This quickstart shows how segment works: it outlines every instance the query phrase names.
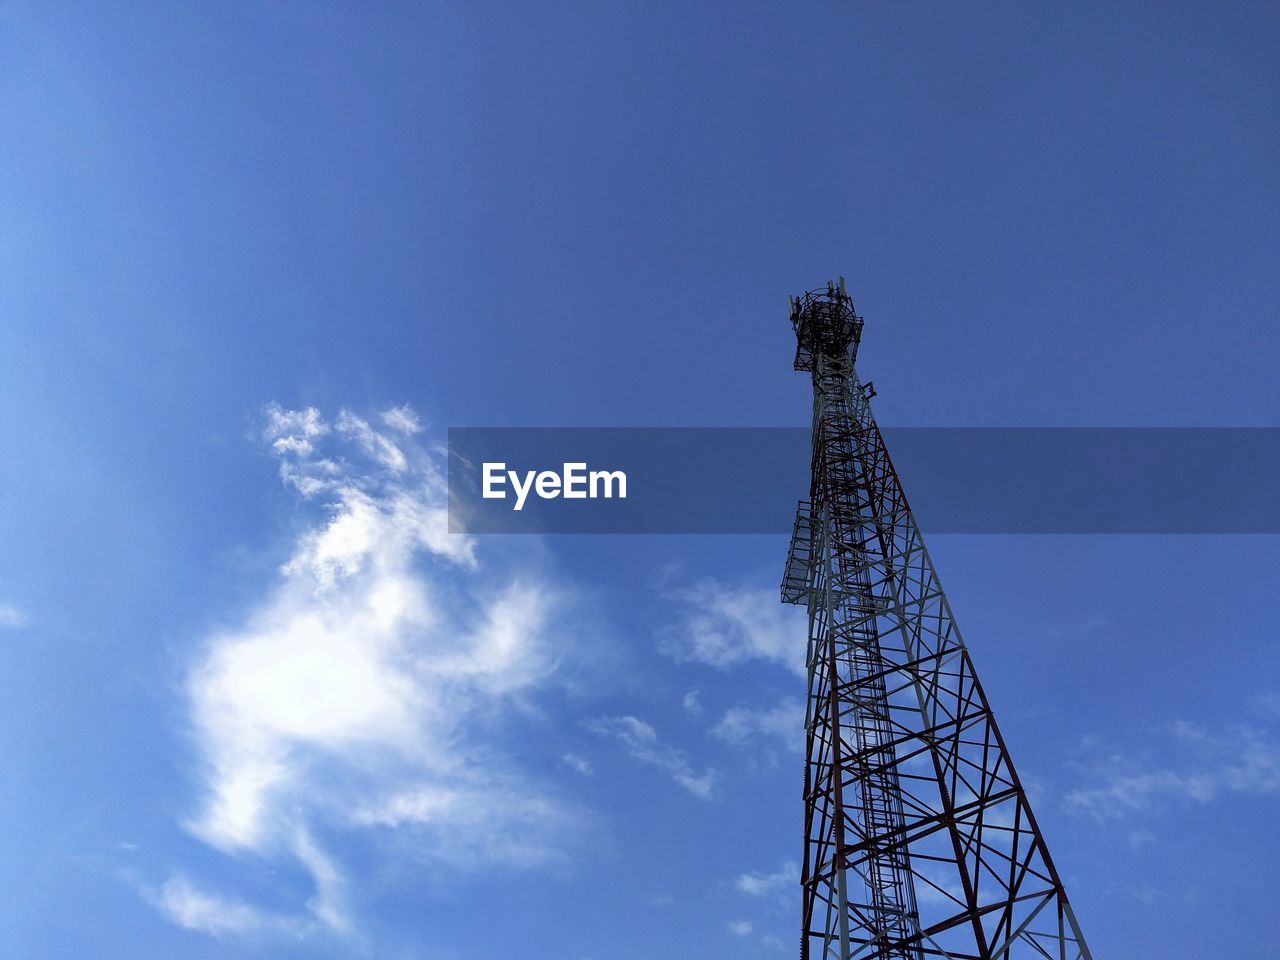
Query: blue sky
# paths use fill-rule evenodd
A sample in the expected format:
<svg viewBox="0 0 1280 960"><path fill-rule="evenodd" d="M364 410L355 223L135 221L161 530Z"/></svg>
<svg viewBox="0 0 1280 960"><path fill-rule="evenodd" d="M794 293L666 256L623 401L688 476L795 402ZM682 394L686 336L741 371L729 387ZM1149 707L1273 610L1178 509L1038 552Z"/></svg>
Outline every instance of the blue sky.
<svg viewBox="0 0 1280 960"><path fill-rule="evenodd" d="M1 216L0 221L0 540L0 952L13 957L306 957L473 958L785 957L796 947L800 799L795 620L775 602L782 537L442 537L439 446L449 425L804 425L809 390L793 371L784 297L843 273L867 322L859 369L877 384L879 419L898 425L1277 425L1277 28L1274 5L439 4L356 11L338 4L15 5L0 10ZM933 537L932 552L1094 951L1101 956L1264 956L1273 942L1280 728L1275 537Z"/></svg>

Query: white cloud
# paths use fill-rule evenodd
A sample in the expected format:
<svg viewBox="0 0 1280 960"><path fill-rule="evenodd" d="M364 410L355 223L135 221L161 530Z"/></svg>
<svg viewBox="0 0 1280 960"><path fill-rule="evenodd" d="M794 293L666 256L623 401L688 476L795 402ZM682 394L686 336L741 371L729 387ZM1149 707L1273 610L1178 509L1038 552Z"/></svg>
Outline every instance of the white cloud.
<svg viewBox="0 0 1280 960"><path fill-rule="evenodd" d="M562 859L564 838L575 829L574 819L580 815L540 792L538 786L517 776L497 775L498 757L493 762L472 770L458 765L446 776L438 776L434 783L421 780L380 795L350 812L349 821L360 826L398 832L411 840L419 858L446 865L450 871L474 869L484 865L535 866Z"/></svg>
<svg viewBox="0 0 1280 960"><path fill-rule="evenodd" d="M323 420L318 409L311 407L298 411L285 409L273 402L265 408L264 438L278 456L310 457L314 452L314 442L329 432L329 426Z"/></svg>
<svg viewBox="0 0 1280 960"><path fill-rule="evenodd" d="M661 651L678 662L696 662L723 669L753 661L769 662L784 666L801 675L805 674L806 614L801 608L780 603L776 588L763 589L728 587L711 579L673 595L684 607L684 615L678 622L665 628L658 637Z"/></svg>
<svg viewBox="0 0 1280 960"><path fill-rule="evenodd" d="M283 934L298 935L305 931L307 924L303 919L275 914L262 910L243 901L211 894L195 886L184 875L175 875L168 880L153 898L156 907L173 922L184 928L220 937L231 935L240 937L267 934Z"/></svg>
<svg viewBox="0 0 1280 960"><path fill-rule="evenodd" d="M310 912L324 927L336 932L347 933L353 924L345 901L346 881L333 860L314 841L306 829L298 827L293 840L293 852L309 872L315 887L314 896L306 903Z"/></svg>
<svg viewBox="0 0 1280 960"><path fill-rule="evenodd" d="M397 474L403 472L408 466L407 458L399 446L386 436L373 429L368 422L344 409L340 411L335 425L338 432L358 443L368 455L372 457L383 467Z"/></svg>
<svg viewBox="0 0 1280 960"><path fill-rule="evenodd" d="M754 743L762 739L773 741L791 751L802 752L804 747L804 736L805 710L803 702L796 698L788 698L770 708L758 709L742 706L731 708L711 730L712 735L730 743L742 745Z"/></svg>
<svg viewBox="0 0 1280 960"><path fill-rule="evenodd" d="M7 628L18 629L26 626L30 623L28 614L18 606L10 602L0 602L0 628Z"/></svg>
<svg viewBox="0 0 1280 960"><path fill-rule="evenodd" d="M322 843L325 830L395 831L416 859L477 867L496 862L530 864L558 856L574 817L492 748L505 706L538 689L558 665L548 631L564 594L533 574L492 575L479 567L472 537L448 533L443 474L430 454L416 445L399 446L347 410L332 428L315 409L294 411L268 406L264 438L281 462L281 478L307 499L321 499L327 515L299 536L275 583L235 626L215 633L202 646L185 682L191 728L203 770L203 795L186 824L190 832L218 849L289 858L306 868L314 891L303 912L283 919L201 891L179 874L167 883L157 903L176 923L214 933L352 929L343 870ZM397 408L381 418L407 436L416 420L408 408ZM501 778L484 771L504 768Z"/></svg>
<svg viewBox="0 0 1280 960"><path fill-rule="evenodd" d="M421 424L414 410L406 404L382 412L379 418L383 424L392 430L410 436L422 430Z"/></svg>
<svg viewBox="0 0 1280 960"><path fill-rule="evenodd" d="M684 696L682 700L682 705L685 711L691 716L697 717L701 715L703 711L703 707L700 701L700 690L696 689L690 689Z"/></svg>
<svg viewBox="0 0 1280 960"><path fill-rule="evenodd" d="M800 867L794 862L789 861L782 864L778 870L772 873L748 873L740 875L735 882L736 888L742 893L755 897L773 897L798 891L800 880Z"/></svg>
<svg viewBox="0 0 1280 960"><path fill-rule="evenodd" d="M753 925L750 921L744 920L737 920L728 922L728 929L734 935L740 937L745 937L750 935L753 930Z"/></svg>
<svg viewBox="0 0 1280 960"><path fill-rule="evenodd" d="M1125 752L1114 752L1087 766L1097 785L1068 792L1064 801L1069 810L1101 820L1120 819L1159 812L1170 804L1205 804L1229 795L1280 796L1280 717L1265 698L1257 702L1253 717L1215 730L1187 722L1177 722L1155 730L1142 747Z"/></svg>
<svg viewBox="0 0 1280 960"><path fill-rule="evenodd" d="M562 764L580 775L589 776L594 772L593 764L588 760L575 753L570 752L563 755L561 759Z"/></svg>
<svg viewBox="0 0 1280 960"><path fill-rule="evenodd" d="M591 721L587 725L590 730L599 734L613 737L620 741L629 756L641 762L657 767L671 776L680 785L699 798L708 800L714 797L717 778L716 772L712 768L700 775L695 773L682 752L660 745L656 730L652 726L636 717L630 715L617 717L601 717Z"/></svg>

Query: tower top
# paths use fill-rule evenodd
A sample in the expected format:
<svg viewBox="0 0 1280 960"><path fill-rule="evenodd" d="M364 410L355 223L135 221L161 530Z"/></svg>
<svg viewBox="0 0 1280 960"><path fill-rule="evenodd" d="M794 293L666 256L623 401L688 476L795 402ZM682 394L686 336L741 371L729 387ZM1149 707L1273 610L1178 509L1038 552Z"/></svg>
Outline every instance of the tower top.
<svg viewBox="0 0 1280 960"><path fill-rule="evenodd" d="M806 292L798 298L789 298L791 305L790 319L797 337L797 350L793 367L799 371L814 371L819 356L850 360L855 359L863 325L863 318L857 315L851 297L846 293L844 278L840 277L838 282L829 282L825 288Z"/></svg>

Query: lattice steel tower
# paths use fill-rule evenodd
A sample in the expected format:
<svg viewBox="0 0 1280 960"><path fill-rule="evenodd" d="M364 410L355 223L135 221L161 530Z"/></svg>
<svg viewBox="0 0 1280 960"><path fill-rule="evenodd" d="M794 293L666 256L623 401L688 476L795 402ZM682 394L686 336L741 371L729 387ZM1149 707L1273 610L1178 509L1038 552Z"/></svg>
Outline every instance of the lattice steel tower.
<svg viewBox="0 0 1280 960"><path fill-rule="evenodd" d="M782 588L782 600L808 607L808 628L802 960L865 958L984 960L1092 960L957 627L870 407L871 390L855 374L854 363L863 325L841 281L792 301L791 320L798 340L794 369L811 373L813 388L811 499L799 503Z"/></svg>

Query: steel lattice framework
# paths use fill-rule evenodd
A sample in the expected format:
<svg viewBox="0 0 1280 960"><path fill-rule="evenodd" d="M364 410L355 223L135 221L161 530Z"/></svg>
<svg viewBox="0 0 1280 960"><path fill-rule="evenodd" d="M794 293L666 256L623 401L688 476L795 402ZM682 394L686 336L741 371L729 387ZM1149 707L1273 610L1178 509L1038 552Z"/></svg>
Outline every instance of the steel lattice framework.
<svg viewBox="0 0 1280 960"><path fill-rule="evenodd" d="M977 960L1092 960L955 621L868 402L874 391L860 382L853 368L863 324L841 281L792 301L791 319L797 338L795 369L811 373L813 388L811 499L800 502L782 586L782 601L808 606L808 626L802 960L877 958Z"/></svg>

